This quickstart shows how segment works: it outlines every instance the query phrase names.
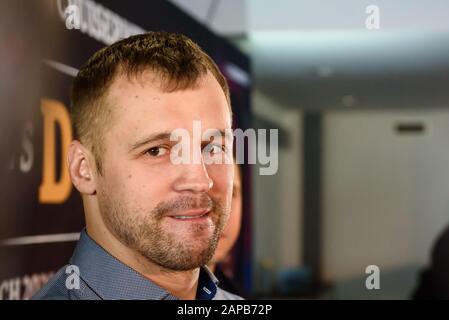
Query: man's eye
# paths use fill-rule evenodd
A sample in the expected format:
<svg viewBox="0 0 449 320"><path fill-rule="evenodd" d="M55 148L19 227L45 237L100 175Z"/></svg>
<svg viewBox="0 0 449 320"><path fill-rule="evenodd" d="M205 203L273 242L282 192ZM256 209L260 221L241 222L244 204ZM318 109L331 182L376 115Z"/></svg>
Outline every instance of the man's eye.
<svg viewBox="0 0 449 320"><path fill-rule="evenodd" d="M153 147L147 150L145 153L152 157L159 157L165 155L167 152L167 148L158 146L160 147Z"/></svg>
<svg viewBox="0 0 449 320"><path fill-rule="evenodd" d="M205 153L210 153L208 154L212 155L224 152L224 145L223 147L219 145L209 145L205 147L204 150Z"/></svg>

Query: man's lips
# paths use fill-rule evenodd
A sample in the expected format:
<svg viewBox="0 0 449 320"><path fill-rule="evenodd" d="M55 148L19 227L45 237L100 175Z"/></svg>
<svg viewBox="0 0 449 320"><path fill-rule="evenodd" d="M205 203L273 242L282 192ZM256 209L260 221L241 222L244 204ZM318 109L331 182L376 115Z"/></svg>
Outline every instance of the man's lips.
<svg viewBox="0 0 449 320"><path fill-rule="evenodd" d="M203 218L208 216L210 212L210 209L194 209L190 210L189 210L177 212L173 214L169 214L168 217L169 217L181 220L190 220Z"/></svg>

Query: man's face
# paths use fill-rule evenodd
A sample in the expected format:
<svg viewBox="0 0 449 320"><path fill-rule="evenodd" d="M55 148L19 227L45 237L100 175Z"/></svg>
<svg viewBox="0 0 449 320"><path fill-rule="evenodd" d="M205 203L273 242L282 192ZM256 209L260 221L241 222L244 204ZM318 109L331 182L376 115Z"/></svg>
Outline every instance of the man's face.
<svg viewBox="0 0 449 320"><path fill-rule="evenodd" d="M229 216L232 193L233 173L232 164L173 164L170 159L170 150L178 141L170 141L170 132L180 128L189 130L192 158L195 151L202 157L203 146L209 144L193 134L193 120L200 120L202 133L208 129L226 130L231 128L230 113L226 98L220 86L210 72L198 81L198 86L190 89L165 92L160 89L160 84L154 73L149 71L135 79L129 79L125 76L119 76L110 87L107 99L112 109L112 125L104 135L105 152L102 157L103 171L97 178L97 193L100 211L109 231L124 244L158 265L170 270L189 270L205 264L211 259L221 232ZM232 157L231 151L227 150L225 157ZM215 148L212 152L222 152L222 148Z"/></svg>

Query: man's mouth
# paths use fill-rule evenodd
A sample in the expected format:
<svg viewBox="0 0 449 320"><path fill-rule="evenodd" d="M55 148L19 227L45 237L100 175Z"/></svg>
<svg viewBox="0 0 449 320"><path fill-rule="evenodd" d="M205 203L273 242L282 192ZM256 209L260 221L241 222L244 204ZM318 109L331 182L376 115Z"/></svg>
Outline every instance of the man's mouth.
<svg viewBox="0 0 449 320"><path fill-rule="evenodd" d="M200 219L208 216L210 212L210 210L206 209L198 209L196 210L190 210L176 213L176 214L169 215L169 217L179 220L189 220Z"/></svg>

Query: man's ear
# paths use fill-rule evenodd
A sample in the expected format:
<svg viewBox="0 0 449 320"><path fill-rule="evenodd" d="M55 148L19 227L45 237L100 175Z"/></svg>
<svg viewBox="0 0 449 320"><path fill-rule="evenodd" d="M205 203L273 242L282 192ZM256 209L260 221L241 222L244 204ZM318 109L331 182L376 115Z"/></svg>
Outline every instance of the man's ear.
<svg viewBox="0 0 449 320"><path fill-rule="evenodd" d="M91 154L79 141L75 140L70 144L67 157L69 173L73 184L78 191L82 194L91 195L95 194L96 190L95 171L96 173L95 165L95 161L92 160Z"/></svg>

